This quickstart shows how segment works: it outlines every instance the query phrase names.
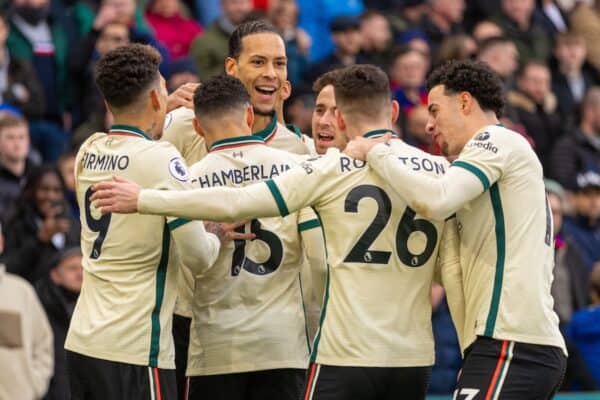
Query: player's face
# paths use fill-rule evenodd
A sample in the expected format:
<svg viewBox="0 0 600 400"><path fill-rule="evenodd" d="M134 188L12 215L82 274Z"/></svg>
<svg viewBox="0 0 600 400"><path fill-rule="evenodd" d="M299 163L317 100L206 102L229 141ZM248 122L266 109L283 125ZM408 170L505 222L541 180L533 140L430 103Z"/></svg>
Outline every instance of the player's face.
<svg viewBox="0 0 600 400"><path fill-rule="evenodd" d="M250 95L255 114L262 115L270 115L275 109L278 98L278 92L287 78L287 61L284 42L279 35L272 33L259 33L246 36L242 40L242 48L241 53L230 73L242 81Z"/></svg>
<svg viewBox="0 0 600 400"><path fill-rule="evenodd" d="M316 150L318 154L324 154L330 148L334 147L343 150L347 143L346 137L339 129L335 115L336 105L334 94L334 89L332 85L326 85L319 93L316 100L316 104L312 116L312 129Z"/></svg>
<svg viewBox="0 0 600 400"><path fill-rule="evenodd" d="M428 95L428 105L429 115L426 127L427 132L432 135L434 139L440 147L443 154L447 156L458 155L464 146L460 138L463 129L462 114L458 95L445 95L443 85L438 85L431 89Z"/></svg>

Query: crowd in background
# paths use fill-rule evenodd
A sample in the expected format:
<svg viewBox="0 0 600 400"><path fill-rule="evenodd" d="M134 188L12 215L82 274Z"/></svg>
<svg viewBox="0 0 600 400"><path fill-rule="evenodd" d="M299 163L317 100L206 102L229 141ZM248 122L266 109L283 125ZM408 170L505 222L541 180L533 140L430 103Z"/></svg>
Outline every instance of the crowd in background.
<svg viewBox="0 0 600 400"><path fill-rule="evenodd" d="M63 399L66 382L63 345L71 314L81 286L81 266L79 212L74 193L74 158L79 145L94 132L107 131L112 122L93 79L94 64L103 54L125 43L138 42L156 46L163 58L161 69L171 93L183 83L197 82L223 72L229 36L238 24L250 19L267 18L279 29L285 41L292 94L285 104L285 119L310 136L315 95L311 89L313 81L325 71L358 63L375 63L387 72L401 110L396 129L405 141L437 155L439 150L424 128L428 114L425 78L432 67L451 59L477 59L488 63L504 80L507 104L502 123L528 139L543 165L555 228L556 261L552 293L570 353L568 370L563 386L565 390L600 390L600 1L471 0L99 0L3 0L0 18L0 209L2 262L8 271L33 284L50 324L37 317L31 333L35 351L55 350L53 369L40 356L39 375L30 379L52 379L48 399ZM430 393L451 394L461 358L442 290L435 287L432 293L437 360L431 378ZM0 320L5 303L13 300L5 287L9 282L0 269ZM0 363L9 339L0 335ZM52 329L50 337L39 333ZM46 387L37 381L31 387Z"/></svg>

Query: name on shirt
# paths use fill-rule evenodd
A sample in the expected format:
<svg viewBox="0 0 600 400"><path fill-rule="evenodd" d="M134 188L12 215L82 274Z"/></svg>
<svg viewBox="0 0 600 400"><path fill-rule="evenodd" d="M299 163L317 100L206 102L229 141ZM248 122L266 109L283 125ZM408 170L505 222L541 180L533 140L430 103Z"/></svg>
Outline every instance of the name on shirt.
<svg viewBox="0 0 600 400"><path fill-rule="evenodd" d="M433 172L438 175L443 175L445 172L445 167L442 163L425 158L415 157L398 157L399 160L405 165L411 168L415 171L422 171ZM355 169L361 169L366 166L366 162L342 156L344 157L340 157L340 168L341 172L349 172Z"/></svg>
<svg viewBox="0 0 600 400"><path fill-rule="evenodd" d="M113 154L110 155L106 154L97 154L85 152L81 160L81 165L84 169L104 171L111 170L126 170L130 162L129 156L125 155Z"/></svg>
<svg viewBox="0 0 600 400"><path fill-rule="evenodd" d="M277 176L290 169L292 167L287 164L275 164L270 166L260 165L250 165L240 169L231 169L214 172L192 179L191 184L198 183L202 188L206 187L238 185L249 182L257 182L267 180Z"/></svg>

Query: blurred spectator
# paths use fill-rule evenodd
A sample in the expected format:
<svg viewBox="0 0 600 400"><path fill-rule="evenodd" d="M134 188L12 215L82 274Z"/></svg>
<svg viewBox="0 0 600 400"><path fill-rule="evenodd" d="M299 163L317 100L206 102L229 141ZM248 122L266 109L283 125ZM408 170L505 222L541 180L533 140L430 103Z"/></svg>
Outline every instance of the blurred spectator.
<svg viewBox="0 0 600 400"><path fill-rule="evenodd" d="M104 25L98 26L99 21L106 23L111 22L122 23L133 29L141 35L145 36L153 34L152 30L145 19L141 8L137 7L136 0L80 0L76 2L72 9L79 26L80 35L86 35L90 30L101 29Z"/></svg>
<svg viewBox="0 0 600 400"><path fill-rule="evenodd" d="M79 44L70 63L70 69L72 76L80 83L76 86L75 93L75 97L80 120L87 118L94 113L104 109L104 104L103 99L95 83L94 76L94 69L98 59L109 51L121 46L128 44L130 41L130 31L126 24L116 22L99 22L97 26L103 26L97 30L95 28L86 35ZM98 20L101 21L101 15Z"/></svg>
<svg viewBox="0 0 600 400"><path fill-rule="evenodd" d="M312 131L311 123L313 111L315 104L315 96L310 87L303 85L296 85L293 89L289 98L285 103L285 120L299 129L299 131L312 137L311 129Z"/></svg>
<svg viewBox="0 0 600 400"><path fill-rule="evenodd" d="M195 0L194 2L197 18L203 26L208 26L212 24L221 14L221 0Z"/></svg>
<svg viewBox="0 0 600 400"><path fill-rule="evenodd" d="M203 31L202 26L197 22L181 15L179 0L151 0L145 16L149 24L154 30L157 39L167 48L171 60L173 60L186 56L189 52L192 41Z"/></svg>
<svg viewBox="0 0 600 400"><path fill-rule="evenodd" d="M364 55L375 64L384 70L388 70L393 57L393 36L390 24L386 17L382 13L375 11L367 11L360 17L360 29L362 40L361 48Z"/></svg>
<svg viewBox="0 0 600 400"><path fill-rule="evenodd" d="M475 25L472 31L472 35L475 41L479 44L490 38L495 37L503 36L504 33L501 27L496 23L490 20L482 20Z"/></svg>
<svg viewBox="0 0 600 400"><path fill-rule="evenodd" d="M415 29L411 29L401 33L397 39L397 44L400 49L407 48L421 52L425 56L427 60L427 70L429 70L431 65L431 50L428 38L426 37L424 33L419 30ZM394 62L395 55L396 57L398 53L398 49L395 50L392 62Z"/></svg>
<svg viewBox="0 0 600 400"><path fill-rule="evenodd" d="M10 115L0 117L0 220L5 222L11 209L16 206L15 202L19 198L24 182L26 174L31 170L32 166L27 157L30 145L28 126L22 118Z"/></svg>
<svg viewBox="0 0 600 400"><path fill-rule="evenodd" d="M464 30L461 24L465 8L465 4L464 0L430 0L427 2L428 6L427 12L422 16L418 27L425 33L428 39L433 53L437 53L438 49L445 37L454 34L463 33Z"/></svg>
<svg viewBox="0 0 600 400"><path fill-rule="evenodd" d="M33 283L48 273L48 261L62 249L79 244L80 224L70 215L69 208L64 196L65 186L60 174L54 167L44 166L34 170L29 174L15 212L9 219L5 226L6 250L3 256L3 260L9 272L19 275Z"/></svg>
<svg viewBox="0 0 600 400"><path fill-rule="evenodd" d="M590 67L584 64L587 50L585 42L582 36L574 33L565 32L557 35L554 50L554 54L558 63L557 67L553 72L552 89L558 100L558 110L563 120L573 122L571 119L588 89L595 84L598 84L596 72Z"/></svg>
<svg viewBox="0 0 600 400"><path fill-rule="evenodd" d="M42 398L47 391L49 382L53 372L53 338L51 329L46 316L35 292L29 283L17 276L6 272L4 265L0 264L0 399L36 400ZM0 255L2 254L4 239L0 228Z"/></svg>
<svg viewBox="0 0 600 400"><path fill-rule="evenodd" d="M578 173L576 181L577 187L572 197L574 206L575 216L571 217L565 217L563 223L563 227L565 235L570 235L580 248L584 263L590 271L594 263L600 261L600 166L597 166L593 169L588 169Z"/></svg>
<svg viewBox="0 0 600 400"><path fill-rule="evenodd" d="M433 136L426 131L426 125L429 114L427 107L424 105L418 105L411 110L401 121L403 134L402 139L406 142L421 149L431 154L440 155L441 153L440 149L436 142L433 140Z"/></svg>
<svg viewBox="0 0 600 400"><path fill-rule="evenodd" d="M447 37L443 40L438 50L436 59L433 65L439 65L446 61L455 60L460 60L475 59L477 52L477 44L473 38L466 34L455 34Z"/></svg>
<svg viewBox="0 0 600 400"><path fill-rule="evenodd" d="M223 15L216 21L201 35L196 38L191 44L190 53L197 66L201 81L224 72L224 62L228 54L228 43L229 37L240 23L244 22L252 10L252 4L251 0L221 0Z"/></svg>
<svg viewBox="0 0 600 400"><path fill-rule="evenodd" d="M572 237L566 235L562 232L563 212L566 200L566 193L557 181L545 180L547 195L553 219L553 225L555 253L554 279L552 283L552 295L554 299L554 308L558 316L561 324L568 324L574 312L588 305L587 290L589 271L584 262L577 244Z"/></svg>
<svg viewBox="0 0 600 400"><path fill-rule="evenodd" d="M568 30L568 20L567 16L559 6L555 0L540 0L536 12L536 16L542 26L545 30L549 38L551 38L553 42L557 34Z"/></svg>
<svg viewBox="0 0 600 400"><path fill-rule="evenodd" d="M599 43L600 33L600 0L596 0L594 5L582 1L577 3L570 16L570 24L573 31L582 35L586 43L588 51L587 59L594 67L598 71L600 71L600 47Z"/></svg>
<svg viewBox="0 0 600 400"><path fill-rule="evenodd" d="M332 20L342 15L348 15L358 17L364 10L364 5L362 0L296 0L300 10L299 17L299 26L306 31L316 45L311 47L309 55L309 63L314 63L331 54L334 49L334 44L332 40L330 28Z"/></svg>
<svg viewBox="0 0 600 400"><path fill-rule="evenodd" d="M550 41L543 27L533 18L535 6L535 0L502 0L502 13L494 18L505 33L516 44L521 62L526 62L532 59L546 62L550 55Z"/></svg>
<svg viewBox="0 0 600 400"><path fill-rule="evenodd" d="M12 12L9 18L10 24L10 31L7 41L10 56L15 59L22 59L30 62L42 87L45 99L48 99L43 115L44 119L57 123L61 127L65 125L65 113L70 110L69 85L67 66L69 46L66 33L61 24L56 23L56 18L49 14L50 0L13 0L12 5Z"/></svg>
<svg viewBox="0 0 600 400"><path fill-rule="evenodd" d="M589 292L592 302L592 306L576 313L567 329L567 337L575 342L594 377L598 386L600 386L600 264L596 264L591 274Z"/></svg>
<svg viewBox="0 0 600 400"><path fill-rule="evenodd" d="M408 48L404 48L397 52L390 71L391 83L393 88L393 98L398 101L401 110L401 114L406 115L416 106L421 105L427 105L427 91L425 85L425 79L427 71L428 62L425 56L421 52Z"/></svg>
<svg viewBox="0 0 600 400"><path fill-rule="evenodd" d="M72 247L61 252L51 262L52 266L49 275L39 280L35 286L36 291L48 318L54 336L54 374L50 382L46 400L63 400L71 398L67 372L66 355L64 344L71 318L82 284L82 255L79 247Z"/></svg>
<svg viewBox="0 0 600 400"><path fill-rule="evenodd" d="M484 40L479 43L477 58L480 61L486 62L490 67L494 71L501 77L504 84L505 93L513 87L514 74L518 67L519 57L517 48L513 41L507 37L499 36L495 36Z"/></svg>
<svg viewBox="0 0 600 400"><path fill-rule="evenodd" d="M65 197L70 209L71 214L75 220L79 220L80 213L79 212L79 208L76 197L75 178L75 164L76 152L72 151L66 151L58 160L57 167L65 184Z"/></svg>
<svg viewBox="0 0 600 400"><path fill-rule="evenodd" d="M300 84L302 78L306 73L306 69L308 66L308 55L311 45L311 39L305 31L297 26L298 22L298 7L295 0L278 0L272 9L270 15L270 19L273 24L281 33L285 43L287 59L288 80L294 85Z"/></svg>
<svg viewBox="0 0 600 400"><path fill-rule="evenodd" d="M0 13L0 103L5 104L9 104L17 108L28 118L40 118L44 112L45 108L45 102L43 90L29 61L24 59L12 59L6 46L6 42L9 34L9 27L4 15Z"/></svg>
<svg viewBox="0 0 600 400"><path fill-rule="evenodd" d="M344 15L334 18L331 24L331 34L335 47L334 52L323 60L309 68L308 81L312 82L319 76L331 70L356 64L361 64L371 62L364 55L360 54L361 41L360 24L358 17Z"/></svg>
<svg viewBox="0 0 600 400"><path fill-rule="evenodd" d="M113 118L112 113L108 111L104 106L91 114L75 131L73 135L72 146L74 149L78 149L81 145L88 137L97 132L107 132L113 124Z"/></svg>
<svg viewBox="0 0 600 400"><path fill-rule="evenodd" d="M578 127L571 132L560 139L556 144L551 156L550 169L548 175L555 179L569 191L575 191L577 188L577 173L584 170L593 168L600 165L600 86L595 86L587 92L581 104L580 121Z"/></svg>
<svg viewBox="0 0 600 400"><path fill-rule="evenodd" d="M522 66L517 75L516 89L508 93L508 104L514 111L520 123L524 125L527 134L534 140L536 153L541 162L545 172L549 170L550 153L555 142L562 134L560 117L555 113L556 107L556 99L550 89L551 78L549 69L545 64L535 61L529 61Z"/></svg>
<svg viewBox="0 0 600 400"><path fill-rule="evenodd" d="M186 83L196 83L200 82L197 69L194 62L189 57L184 57L172 62L169 69L169 76L167 82L167 89L169 93L173 93L177 88Z"/></svg>

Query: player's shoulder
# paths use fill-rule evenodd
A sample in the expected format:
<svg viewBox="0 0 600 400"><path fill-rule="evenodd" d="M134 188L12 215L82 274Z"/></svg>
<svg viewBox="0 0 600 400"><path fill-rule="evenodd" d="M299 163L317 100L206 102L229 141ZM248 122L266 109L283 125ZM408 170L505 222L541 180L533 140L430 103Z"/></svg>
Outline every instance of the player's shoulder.
<svg viewBox="0 0 600 400"><path fill-rule="evenodd" d="M480 148L496 154L518 151L531 151L531 146L527 140L520 134L499 124L495 125L489 125L473 136L467 144L467 146Z"/></svg>
<svg viewBox="0 0 600 400"><path fill-rule="evenodd" d="M180 107L168 113L165 118L164 126L164 130L166 131L179 126L182 124L186 125L191 124L194 117L194 111L186 107Z"/></svg>
<svg viewBox="0 0 600 400"><path fill-rule="evenodd" d="M401 140L394 140L389 141L389 145L393 153L397 154L399 162L416 171L428 173L438 176L443 175L450 166L450 162L445 157L428 153L414 146L408 144Z"/></svg>

